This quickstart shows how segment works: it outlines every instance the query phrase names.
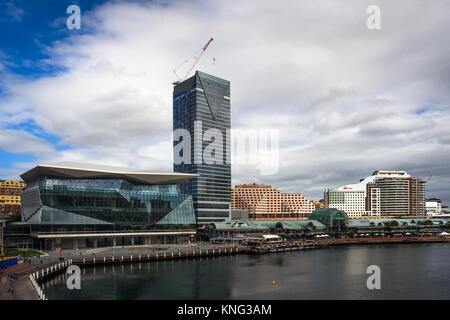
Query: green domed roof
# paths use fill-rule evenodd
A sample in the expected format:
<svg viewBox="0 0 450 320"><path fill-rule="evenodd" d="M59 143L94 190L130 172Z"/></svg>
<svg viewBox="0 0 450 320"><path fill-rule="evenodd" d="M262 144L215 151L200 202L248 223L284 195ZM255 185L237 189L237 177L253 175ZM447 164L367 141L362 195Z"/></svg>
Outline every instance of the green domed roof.
<svg viewBox="0 0 450 320"><path fill-rule="evenodd" d="M347 224L347 219L348 221L347 215L345 212L334 208L323 208L325 209L320 209L316 210L310 214L308 220L315 220L319 221L323 223L329 227L333 225L333 224L340 223Z"/></svg>

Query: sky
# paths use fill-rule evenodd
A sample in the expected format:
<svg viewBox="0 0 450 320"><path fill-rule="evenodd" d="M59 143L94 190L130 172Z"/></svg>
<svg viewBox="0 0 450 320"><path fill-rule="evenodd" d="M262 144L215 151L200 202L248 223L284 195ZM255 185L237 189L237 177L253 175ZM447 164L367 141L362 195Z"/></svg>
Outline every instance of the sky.
<svg viewBox="0 0 450 320"><path fill-rule="evenodd" d="M225 1L199 0L187 1L1 0L0 6L0 177L14 179L37 164L62 161L91 162L172 172L172 93L173 69L201 48L211 36L215 39L195 68L231 81L232 129L270 129L279 132L279 168L276 174L262 174L253 164L232 165L232 185L251 182L270 184L286 192L300 192L310 199L322 199L324 188L333 188L356 182L377 170L404 170L427 181L427 197L440 197L446 205L450 203L450 41L450 0L426 1L349 0L289 1L285 0ZM66 8L74 4L81 8L81 29L68 30ZM366 27L368 5L379 5L382 29L370 30Z"/></svg>

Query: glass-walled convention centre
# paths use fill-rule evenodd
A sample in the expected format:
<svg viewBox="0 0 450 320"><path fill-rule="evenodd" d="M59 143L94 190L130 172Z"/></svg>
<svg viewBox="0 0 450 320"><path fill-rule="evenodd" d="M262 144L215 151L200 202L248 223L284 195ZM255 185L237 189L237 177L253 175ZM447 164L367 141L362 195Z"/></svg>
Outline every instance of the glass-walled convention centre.
<svg viewBox="0 0 450 320"><path fill-rule="evenodd" d="M153 242L173 242L186 241L195 234L195 214L191 195L180 193L179 184L197 176L190 174L149 172L145 170L73 163L62 163L50 165L40 165L21 175L27 185L22 194L22 221L29 225L35 247L50 250L57 248L77 248L116 245L148 244Z"/></svg>

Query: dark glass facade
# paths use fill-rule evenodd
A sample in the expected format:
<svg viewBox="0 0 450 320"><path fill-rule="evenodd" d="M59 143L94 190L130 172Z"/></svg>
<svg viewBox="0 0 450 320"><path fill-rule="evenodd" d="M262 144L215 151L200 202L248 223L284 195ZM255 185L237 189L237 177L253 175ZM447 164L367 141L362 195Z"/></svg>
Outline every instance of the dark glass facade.
<svg viewBox="0 0 450 320"><path fill-rule="evenodd" d="M174 164L174 172L198 174L200 176L182 184L184 192L192 194L198 224L222 221L230 217L231 185L230 142L229 132L230 128L230 82L226 80L201 72L197 71L194 76L182 82L174 87L173 96L173 129L186 129L190 135L191 148L190 163ZM201 157L208 146L213 146L221 149L220 160L209 164ZM222 140L209 139L204 133L212 129L221 132ZM180 142L175 139L174 146Z"/></svg>
<svg viewBox="0 0 450 320"><path fill-rule="evenodd" d="M164 230L180 230L195 229L195 217L191 195L181 193L178 186L173 184L163 185L148 185L140 184L123 179L71 179L45 176L32 181L22 195L23 205L22 220L28 222L32 227L32 231L51 232L78 231L90 232L105 231L141 231Z"/></svg>

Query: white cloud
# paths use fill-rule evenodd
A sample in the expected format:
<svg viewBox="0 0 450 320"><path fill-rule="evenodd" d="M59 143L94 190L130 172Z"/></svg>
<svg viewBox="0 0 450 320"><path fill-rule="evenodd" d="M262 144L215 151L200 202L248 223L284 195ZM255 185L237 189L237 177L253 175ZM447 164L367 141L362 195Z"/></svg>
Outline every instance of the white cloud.
<svg viewBox="0 0 450 320"><path fill-rule="evenodd" d="M9 95L0 102L0 128L30 120L46 132L61 138L60 144L69 144L73 149L42 154L39 148L29 151L38 155L40 160L79 160L171 170L172 69L198 49L212 36L216 39L196 68L231 80L232 127L275 128L280 130L280 173L275 176L263 176L248 166L233 166L233 183L259 182L271 183L293 192L304 192L308 197L319 198L324 188L353 182L377 169L404 169L424 178L432 172L437 182L430 185L430 193L450 201L450 192L442 184L450 178L448 159L450 154L449 109L450 44L441 38L450 31L446 18L450 4L442 0L424 4L420 1L379 1L382 17L382 31L369 31L366 27L368 1L322 2L262 1L239 2L198 0L189 2L176 1L159 4L110 3L82 14L82 26L89 34L78 34L48 45L45 50L51 57L45 62L65 68L64 72L35 80L3 78L3 88ZM6 151L17 152L12 145L2 145Z"/></svg>
<svg viewBox="0 0 450 320"><path fill-rule="evenodd" d="M18 6L19 4L15 1L7 1L0 6L0 8L4 16L0 18L2 20L12 19L13 20L18 22L22 21L23 16L25 15L25 11Z"/></svg>
<svg viewBox="0 0 450 320"><path fill-rule="evenodd" d="M0 131L0 149L3 149L13 153L29 153L39 155L43 155L55 152L52 145L44 139L37 137L27 132L16 130L9 130L5 129Z"/></svg>

